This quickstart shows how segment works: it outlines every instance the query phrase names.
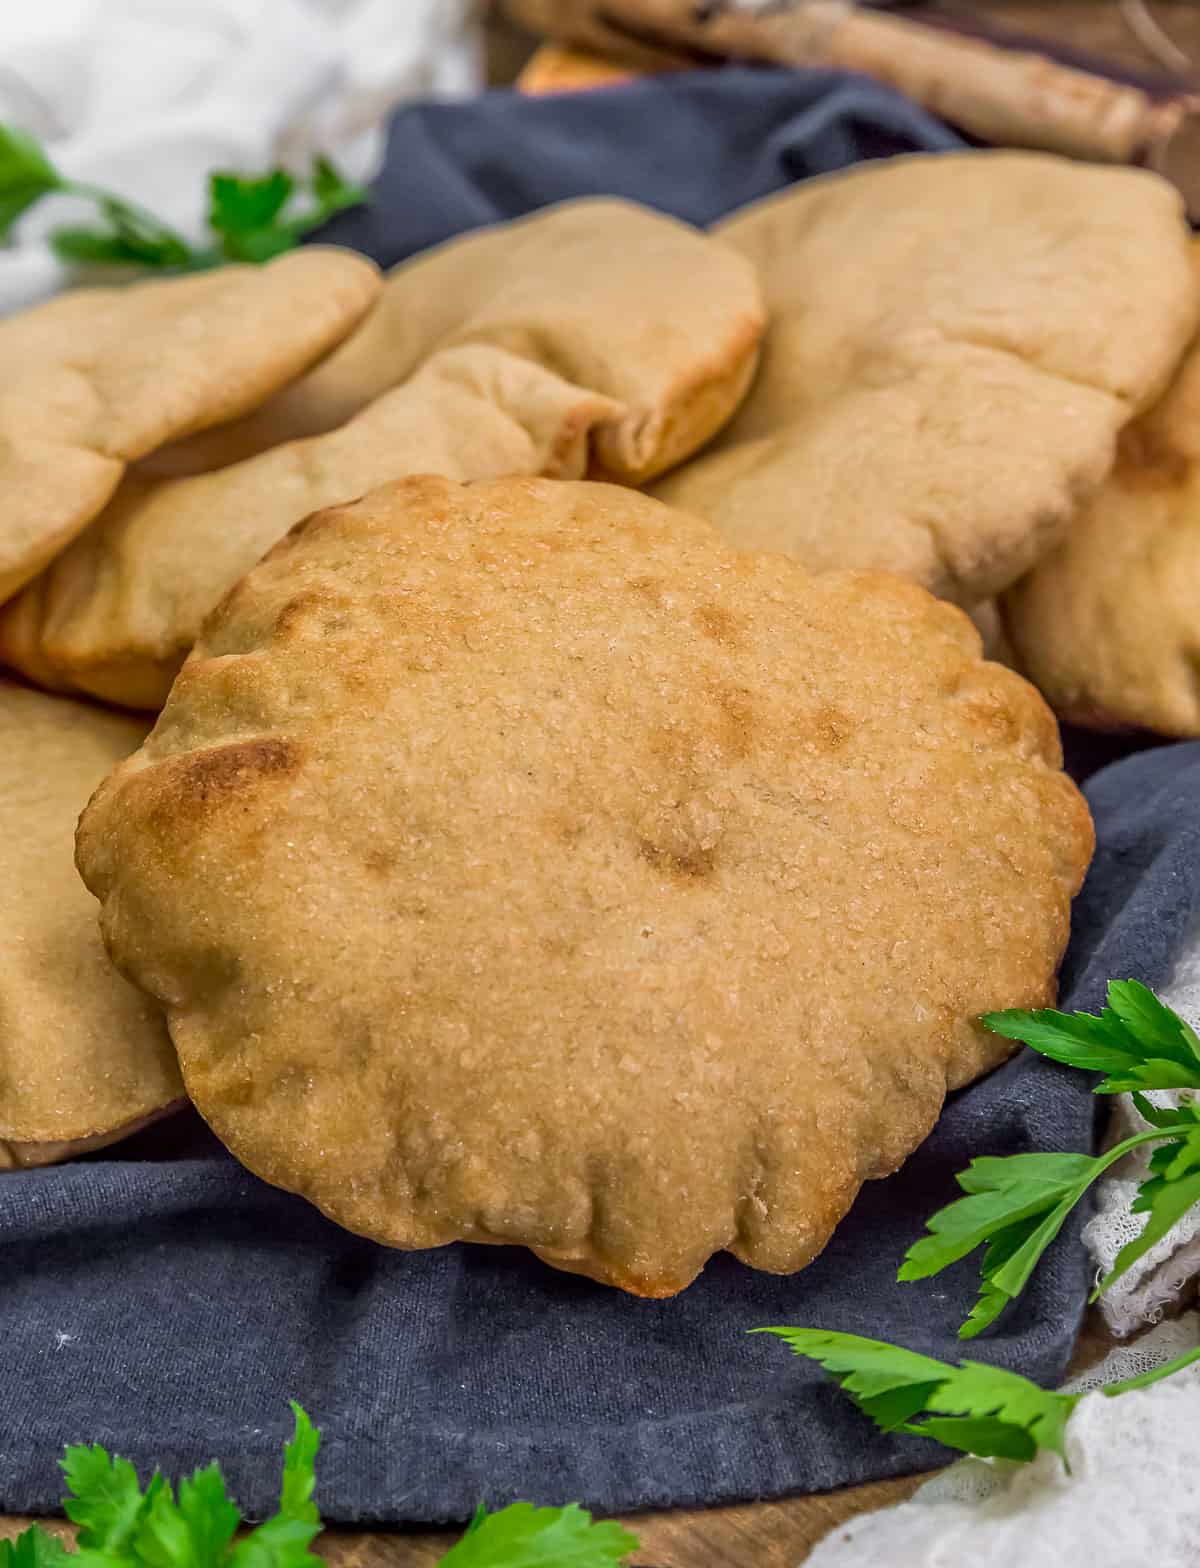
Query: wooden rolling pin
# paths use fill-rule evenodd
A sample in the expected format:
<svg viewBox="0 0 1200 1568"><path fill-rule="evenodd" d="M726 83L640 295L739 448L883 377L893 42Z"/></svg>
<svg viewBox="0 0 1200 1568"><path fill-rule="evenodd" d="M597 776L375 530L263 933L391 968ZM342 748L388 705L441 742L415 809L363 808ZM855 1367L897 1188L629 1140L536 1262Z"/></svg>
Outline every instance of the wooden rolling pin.
<svg viewBox="0 0 1200 1568"><path fill-rule="evenodd" d="M718 0L506 0L510 16L528 30L651 69L736 59L857 71L896 88L973 137L990 144L1036 148L1089 160L1144 165L1165 174L1182 191L1192 216L1200 219L1200 97L1183 86L1161 94L1057 61L1030 48L1007 45L1000 35L981 37L835 0L777 0L770 5Z"/></svg>

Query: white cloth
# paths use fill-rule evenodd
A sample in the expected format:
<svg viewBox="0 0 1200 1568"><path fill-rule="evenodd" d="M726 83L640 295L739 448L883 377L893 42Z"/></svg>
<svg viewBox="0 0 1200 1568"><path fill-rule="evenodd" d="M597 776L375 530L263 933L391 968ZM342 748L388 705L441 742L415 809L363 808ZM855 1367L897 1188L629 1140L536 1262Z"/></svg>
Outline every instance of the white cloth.
<svg viewBox="0 0 1200 1568"><path fill-rule="evenodd" d="M38 0L30 5L0 0L0 119L38 136L61 171L139 202L195 240L203 238L208 174L215 167L256 174L280 162L303 169L314 151L328 153L349 178L366 179L375 171L383 148L382 122L403 99L472 91L480 83L482 68L475 0ZM58 199L40 204L19 223L13 248L0 251L0 315L62 287L66 274L42 241L48 227L79 219L84 207Z"/></svg>
<svg viewBox="0 0 1200 1568"><path fill-rule="evenodd" d="M1160 1320L1164 1311L1187 1297L1200 1277L1200 1205L1187 1213L1149 1252L1099 1298L1099 1310L1114 1334L1125 1336ZM1139 1183L1147 1174L1152 1144L1136 1149L1096 1186L1096 1212L1085 1229L1084 1241L1096 1265L1098 1279L1108 1272L1124 1244L1140 1233L1146 1217L1129 1213ZM1194 1028L1200 1029L1200 932L1193 932L1161 997ZM1109 1146L1147 1127L1128 1095L1116 1099L1109 1135ZM1147 1096L1154 1104L1167 1105L1175 1098L1174 1094L1158 1091Z"/></svg>
<svg viewBox="0 0 1200 1568"><path fill-rule="evenodd" d="M1124 1568L1152 1560L1157 1568L1193 1568L1200 1559L1200 1488L1195 1457L1200 1444L1200 1364L1194 1364L1151 1388L1111 1398L1092 1392L1076 1407L1067 1428L1068 1473L1058 1456L1044 1452L1025 1466L1005 1461L962 1460L924 1484L909 1501L838 1526L807 1558L805 1568L988 1568L1059 1568L1060 1563L1084 1563L1089 1568ZM1133 1345L1117 1347L1093 1372L1066 1386L1074 1391L1128 1378L1173 1358L1200 1343L1200 1316L1194 1314L1160 1326Z"/></svg>

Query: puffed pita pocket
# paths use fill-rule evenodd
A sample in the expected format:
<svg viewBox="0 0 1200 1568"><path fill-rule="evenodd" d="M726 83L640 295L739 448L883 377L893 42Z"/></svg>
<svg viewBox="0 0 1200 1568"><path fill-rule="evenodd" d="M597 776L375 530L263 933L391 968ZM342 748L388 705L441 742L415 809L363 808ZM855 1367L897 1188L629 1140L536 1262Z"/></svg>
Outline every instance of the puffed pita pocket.
<svg viewBox="0 0 1200 1568"><path fill-rule="evenodd" d="M288 440L332 430L410 374L433 353L450 346L487 344L508 350L622 406L593 436L596 470L625 483L642 484L699 449L732 414L751 379L766 318L755 268L729 247L677 220L626 201L586 197L457 238L418 256L389 273L379 304L359 330L324 364L247 419L164 451L153 465L158 473L183 474L216 467Z"/></svg>
<svg viewBox="0 0 1200 1568"><path fill-rule="evenodd" d="M1114 471L1059 545L1004 596L1001 607L1006 632L1022 668L1063 719L1102 731L1144 730L1175 738L1200 738L1200 344L1193 347L1168 393L1156 407L1124 433Z"/></svg>
<svg viewBox="0 0 1200 1568"><path fill-rule="evenodd" d="M976 1023L989 1008L1048 1006L1093 837L1085 802L1062 770L1057 725L1032 686L980 656L979 637L963 613L890 574L809 574L794 560L732 550L710 526L618 485L510 479L462 486L431 477L400 481L307 520L248 573L209 619L147 744L103 785L79 824L79 868L102 904L104 937L125 971L165 1005L191 1099L234 1154L265 1179L302 1194L345 1227L402 1249L466 1241L529 1247L549 1263L649 1297L676 1293L721 1249L760 1269L792 1273L816 1257L865 1181L894 1171L934 1125L946 1093L999 1062L1011 1047Z"/></svg>
<svg viewBox="0 0 1200 1568"><path fill-rule="evenodd" d="M181 436L247 413L325 355L360 320L377 296L380 281L374 264L348 251L315 248L281 257L263 267L232 266L181 278L137 282L121 288L75 290L0 323L0 602L14 594L98 514L116 490L128 463Z"/></svg>
<svg viewBox="0 0 1200 1568"><path fill-rule="evenodd" d="M970 605L1007 587L1054 545L1111 469L1118 432L1162 392L1195 329L1200 305L1179 192L1155 174L1020 152L973 152L884 160L801 185L725 219L715 232L759 267L771 318L758 375L742 407L708 450L658 483L656 496L710 518L736 545L787 551L814 569L861 567L894 570L945 597Z"/></svg>

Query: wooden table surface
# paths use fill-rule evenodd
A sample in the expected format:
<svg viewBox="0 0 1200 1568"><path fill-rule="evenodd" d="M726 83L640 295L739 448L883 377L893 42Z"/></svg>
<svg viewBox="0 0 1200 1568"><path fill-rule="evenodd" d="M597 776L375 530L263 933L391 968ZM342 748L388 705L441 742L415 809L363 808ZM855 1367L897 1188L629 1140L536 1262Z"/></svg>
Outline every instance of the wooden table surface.
<svg viewBox="0 0 1200 1568"><path fill-rule="evenodd" d="M923 1478L915 1477L843 1490L829 1494L738 1506L630 1516L623 1521L640 1537L641 1547L631 1561L647 1568L798 1568L817 1541L845 1519L908 1496ZM1096 51L1138 69L1155 64L1124 21L1118 0L992 0L972 5L945 0L939 9L984 15L1022 31L1059 39L1078 48ZM459 1532L392 1531L363 1532L337 1530L324 1535L319 1549L336 1568L428 1568L457 1540ZM1149 8L1179 45L1200 63L1200 6L1193 0L1160 0ZM512 80L527 60L534 44L503 24L495 24L489 35L489 71L494 81ZM1094 1359L1107 1341L1094 1323L1081 1342L1077 1366ZM0 1518L0 1538L18 1533L30 1521Z"/></svg>

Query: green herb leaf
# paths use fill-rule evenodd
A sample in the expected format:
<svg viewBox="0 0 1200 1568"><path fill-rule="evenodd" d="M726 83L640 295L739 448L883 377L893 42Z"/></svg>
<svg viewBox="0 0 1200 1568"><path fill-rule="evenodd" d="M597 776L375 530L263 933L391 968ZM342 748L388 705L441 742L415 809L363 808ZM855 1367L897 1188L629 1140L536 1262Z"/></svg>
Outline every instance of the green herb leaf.
<svg viewBox="0 0 1200 1568"><path fill-rule="evenodd" d="M65 261L92 266L116 265L174 271L199 269L226 260L260 263L295 247L303 237L339 211L369 199L366 189L345 181L329 159L315 158L311 174L311 201L306 211L294 212L294 200L301 192L296 180L282 168L255 177L222 170L210 176L208 219L218 245L197 250L179 233L139 205L96 186L67 179L58 173L34 137L0 124L0 243L18 217L43 197L57 191L95 202L101 220L98 224L60 227L49 236L52 249Z"/></svg>
<svg viewBox="0 0 1200 1568"><path fill-rule="evenodd" d="M1043 1253L1062 1227L1071 1210L1101 1170L1100 1162L1088 1156L1073 1154L1024 1154L1005 1158L979 1157L955 1178L967 1194L927 1220L928 1235L911 1246L897 1276L902 1282L932 1276L987 1242L982 1269L983 1291L959 1335L972 1338L988 1326L1023 1288Z"/></svg>
<svg viewBox="0 0 1200 1568"><path fill-rule="evenodd" d="M958 1449L985 1457L1030 1458L1040 1448L1064 1455L1065 1425L1080 1396L1044 1390L1029 1380L1003 1369L968 1361L956 1367L884 1342L859 1336L803 1328L773 1327L754 1331L772 1333L784 1339L797 1354L814 1359L837 1379L859 1408L885 1430L900 1430L931 1438ZM891 1418L904 1401L912 1407L900 1423Z"/></svg>
<svg viewBox="0 0 1200 1568"><path fill-rule="evenodd" d="M101 1445L69 1447L61 1464L72 1494L63 1505L66 1516L79 1526L78 1543L80 1547L118 1555L127 1551L147 1511L165 1484L157 1471L143 1494L134 1466L125 1459L111 1457Z"/></svg>
<svg viewBox="0 0 1200 1568"><path fill-rule="evenodd" d="M230 1568L321 1568L321 1560L307 1550L321 1530L317 1506L311 1501L315 1483L315 1463L321 1436L301 1407L293 1401L294 1435L285 1447L279 1512L237 1544L230 1558Z"/></svg>
<svg viewBox="0 0 1200 1568"><path fill-rule="evenodd" d="M0 124L0 242L6 240L14 222L41 198L62 187L61 177L36 140L31 136L13 127Z"/></svg>
<svg viewBox="0 0 1200 1568"><path fill-rule="evenodd" d="M262 261L291 248L295 242L290 232L279 220L295 189L295 181L285 170L277 169L261 177L249 178L226 172L216 172L210 178L209 226L219 236L224 255L231 260Z"/></svg>
<svg viewBox="0 0 1200 1568"><path fill-rule="evenodd" d="M1137 1197L1132 1205L1132 1212L1149 1216L1142 1232L1122 1248L1109 1272L1094 1289L1091 1299L1095 1299L1121 1277L1160 1240L1164 1237L1191 1207L1200 1201L1200 1170L1193 1169L1177 1178L1165 1174L1153 1175L1140 1185Z"/></svg>
<svg viewBox="0 0 1200 1568"><path fill-rule="evenodd" d="M1200 1088L1200 1041L1191 1027L1138 981L1110 981L1108 988L1109 1006L1098 1016L1082 1012L1070 1014L1049 1010L1029 1012L1012 1010L984 1015L980 1021L992 1032L1023 1042L1041 1054L1067 1065L1107 1075L1094 1092L1106 1094L1136 1090L1174 1088Z"/></svg>
<svg viewBox="0 0 1200 1568"><path fill-rule="evenodd" d="M318 1509L312 1498L315 1486L315 1465L320 1443L320 1435L301 1406L292 1400L290 1404L294 1419L294 1437L285 1445L279 1514L283 1517L313 1524L319 1523Z"/></svg>
<svg viewBox="0 0 1200 1568"><path fill-rule="evenodd" d="M364 188L347 183L331 161L326 156L317 156L313 161L311 180L314 195L321 208L327 211L337 210L341 206L356 204L366 199L367 194Z"/></svg>
<svg viewBox="0 0 1200 1568"><path fill-rule="evenodd" d="M952 1369L944 1363L898 1346L854 1335L783 1326L771 1326L750 1331L776 1335L789 1344L796 1354L816 1360L837 1378L856 1404L885 1430L894 1430L927 1406L931 1392L939 1388Z"/></svg>
<svg viewBox="0 0 1200 1568"><path fill-rule="evenodd" d="M168 1483L156 1494L138 1533L135 1550L138 1560L155 1568L218 1568L240 1522L239 1509L229 1500L219 1467L214 1463L180 1482L177 1504Z"/></svg>
<svg viewBox="0 0 1200 1568"><path fill-rule="evenodd" d="M305 219L302 232L306 233L319 226L338 212L370 201L370 192L366 187L347 182L328 158L319 155L313 162L311 181L317 209Z"/></svg>
<svg viewBox="0 0 1200 1568"><path fill-rule="evenodd" d="M68 1553L62 1542L41 1527L34 1524L12 1541L0 1541L0 1568L66 1568Z"/></svg>
<svg viewBox="0 0 1200 1568"><path fill-rule="evenodd" d="M638 1545L637 1538L613 1521L594 1523L589 1513L576 1505L560 1508L539 1508L521 1501L492 1514L480 1507L461 1539L440 1560L444 1568L552 1568L606 1568L623 1562Z"/></svg>
<svg viewBox="0 0 1200 1568"><path fill-rule="evenodd" d="M210 177L210 199L209 224L214 231L223 235L236 235L267 227L273 223L287 204L295 188L294 179L281 168L260 177L247 177L226 171L214 172Z"/></svg>

